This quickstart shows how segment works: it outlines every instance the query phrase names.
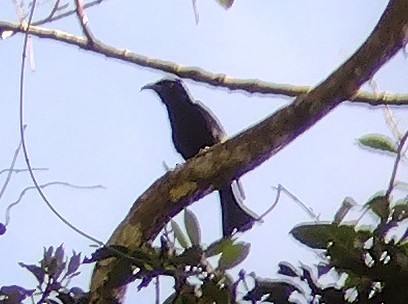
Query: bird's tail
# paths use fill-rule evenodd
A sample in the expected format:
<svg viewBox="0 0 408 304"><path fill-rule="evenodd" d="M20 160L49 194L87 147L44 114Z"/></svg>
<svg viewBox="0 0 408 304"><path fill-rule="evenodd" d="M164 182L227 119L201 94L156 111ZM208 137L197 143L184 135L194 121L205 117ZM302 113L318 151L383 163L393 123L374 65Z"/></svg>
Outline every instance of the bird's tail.
<svg viewBox="0 0 408 304"><path fill-rule="evenodd" d="M257 215L243 205L243 201L240 194L238 190L234 192L233 187L237 188L235 183L231 183L223 187L219 190L221 206L222 210L222 216L223 236L228 237L232 235L235 230L241 232L243 232L251 228L256 220L258 219Z"/></svg>

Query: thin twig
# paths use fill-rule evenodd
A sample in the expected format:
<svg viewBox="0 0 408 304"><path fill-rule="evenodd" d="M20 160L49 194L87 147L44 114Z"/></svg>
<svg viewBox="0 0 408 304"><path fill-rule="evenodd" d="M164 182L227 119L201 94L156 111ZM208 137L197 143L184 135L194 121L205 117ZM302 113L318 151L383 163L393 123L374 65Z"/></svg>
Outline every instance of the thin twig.
<svg viewBox="0 0 408 304"><path fill-rule="evenodd" d="M105 187L101 185L85 186L80 186L71 184L66 182L56 181L55 182L51 182L41 185L39 185L39 188L43 189L49 186L56 185L60 185L69 187L77 189L106 189ZM37 189L37 187L35 186L29 186L24 189L21 192L18 198L12 203L8 206L6 210L6 214L5 225L8 225L10 221L10 216L11 208L18 204L29 190Z"/></svg>
<svg viewBox="0 0 408 304"><path fill-rule="evenodd" d="M304 203L298 198L293 194L286 188L280 184L279 183L278 188L280 187L283 192L284 192L298 204L308 215L316 221L320 221L319 216L315 214L311 208L306 206L306 204Z"/></svg>
<svg viewBox="0 0 408 304"><path fill-rule="evenodd" d="M56 21L74 14L76 13L76 9L75 9L68 11L55 16L49 16L43 19L32 23L33 26L37 26ZM83 8L88 8L97 5L106 0L97 0L84 4Z"/></svg>
<svg viewBox="0 0 408 304"><path fill-rule="evenodd" d="M401 139L398 146L396 159L395 160L393 169L392 174L390 179L389 184L387 191L385 195L388 199L391 193L394 188L395 180L398 167L400 160L403 155L403 148L408 137L408 129Z"/></svg>
<svg viewBox="0 0 408 304"><path fill-rule="evenodd" d="M0 170L0 175L4 173L12 171L10 172L17 174L24 172L28 172L30 170L26 169L4 169ZM46 171L50 169L48 168L34 168L31 170L36 171Z"/></svg>
<svg viewBox="0 0 408 304"><path fill-rule="evenodd" d="M45 20L50 19L54 16L57 11L60 10L59 3L60 5L60 0L57 0L54 5L53 8L48 16L48 17L45 18Z"/></svg>
<svg viewBox="0 0 408 304"><path fill-rule="evenodd" d="M278 187L274 188L275 190L276 188L277 194L275 200L271 206L263 213L260 215L258 219L261 220L275 208L279 201L281 192L281 186L279 183Z"/></svg>
<svg viewBox="0 0 408 304"><path fill-rule="evenodd" d="M8 185L12 175L17 158L22 145L21 142L20 142L16 149L9 169L4 169L6 170L10 170L7 172L9 172L4 183L2 188L0 192L0 201ZM26 125L23 125L22 131L24 132L26 128Z"/></svg>
<svg viewBox="0 0 408 304"><path fill-rule="evenodd" d="M55 216L60 219L63 223L76 232L84 237L100 246L104 246L103 242L95 238L76 227L64 218L53 206L46 197L41 188L33 172L28 153L25 140L24 127L24 84L25 70L26 48L28 40L30 25L32 21L37 0L33 0L32 5L31 11L29 17L27 27L27 31L24 38L21 67L20 74L20 84L19 93L20 97L19 106L19 117L20 131L21 143L24 155L24 158L32 180L39 194L47 206Z"/></svg>

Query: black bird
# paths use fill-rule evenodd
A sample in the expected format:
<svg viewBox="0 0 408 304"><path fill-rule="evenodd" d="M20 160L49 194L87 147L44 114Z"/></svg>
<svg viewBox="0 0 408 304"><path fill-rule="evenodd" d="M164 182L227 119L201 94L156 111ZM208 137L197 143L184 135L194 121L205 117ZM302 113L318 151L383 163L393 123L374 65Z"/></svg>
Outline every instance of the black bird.
<svg viewBox="0 0 408 304"><path fill-rule="evenodd" d="M172 131L172 137L175 148L182 156L186 160L196 155L200 150L218 143L224 139L226 135L221 124L212 112L202 104L192 98L181 80L177 79L164 79L154 83L146 85L141 90L150 89L156 92L159 96L167 109ZM239 191L233 191L233 187L237 188L236 183L228 183L219 189L222 212L223 235L227 237L231 236L235 230L243 232L251 228L258 217L242 204L242 199L239 195Z"/></svg>

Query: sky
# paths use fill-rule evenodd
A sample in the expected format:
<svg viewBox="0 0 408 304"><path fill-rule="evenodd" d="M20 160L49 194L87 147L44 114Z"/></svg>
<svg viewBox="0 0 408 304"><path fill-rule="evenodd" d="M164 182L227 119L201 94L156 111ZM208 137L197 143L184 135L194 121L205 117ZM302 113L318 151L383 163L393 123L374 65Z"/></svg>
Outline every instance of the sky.
<svg viewBox="0 0 408 304"><path fill-rule="evenodd" d="M171 168L183 161L172 146L167 113L156 95L147 91L140 92L141 86L167 76L163 72L139 67L48 40L33 37L35 71L26 70L25 97L25 116L27 145L32 165L49 169L35 172L39 182L63 181L82 186L103 185L106 189L81 190L62 186L51 186L43 190L56 209L75 226L104 242L127 213L132 203L158 178L164 174L163 161ZM100 5L87 10L91 28L96 38L110 45L154 58L175 62L185 66L197 66L214 73L223 73L236 78L255 78L275 83L316 86L356 50L372 31L388 1L343 0L339 1L251 1L237 0L230 10L225 10L214 1L198 1L200 20L196 26L191 0L161 0L137 2L129 0L107 0ZM357 145L357 138L370 133L392 135L385 121L383 108L344 103L268 161L242 177L247 206L259 214L263 213L275 199L274 187L281 183L325 221L331 220L344 198L350 196L362 205L376 192L387 188L394 158L362 149ZM64 243L67 252L80 251L89 255L94 249L91 243L62 224L47 208L36 191L29 191L12 211L7 233L1 237L0 286L16 284L29 288L35 283L30 274L18 266L17 262L34 263L41 258L43 247ZM311 263L315 256L287 234L295 225L313 220L292 200L284 195L275 209L249 232L242 234L239 239L251 243L251 253L245 262L230 273L235 274L241 268L265 277L275 277L279 261ZM185 81L191 93L215 113L230 136L239 133L292 101L288 97L252 95ZM0 102L1 169L9 167L19 141L18 94L23 35L16 35L0 42L0 82L2 86ZM365 89L401 93L407 93L407 58L400 52L375 75L372 86L366 84ZM208 244L222 235L217 194L211 194L192 206L200 221L204 243ZM13 176L6 192L0 201L0 222L8 205L16 200L21 191L32 184L28 174L20 173ZM81 31L75 15L44 26L80 35ZM11 1L1 0L0 5L0 21L18 22ZM92 267L86 266L72 284L87 288ZM151 291L137 292L133 284L129 289L128 299L153 299ZM408 120L401 109L392 108L402 133L408 128ZM34 19L40 19L52 9L53 1L42 1ZM397 177L406 181L408 177L405 165ZM20 154L15 168L24 168L25 164ZM169 289L163 288L163 298Z"/></svg>

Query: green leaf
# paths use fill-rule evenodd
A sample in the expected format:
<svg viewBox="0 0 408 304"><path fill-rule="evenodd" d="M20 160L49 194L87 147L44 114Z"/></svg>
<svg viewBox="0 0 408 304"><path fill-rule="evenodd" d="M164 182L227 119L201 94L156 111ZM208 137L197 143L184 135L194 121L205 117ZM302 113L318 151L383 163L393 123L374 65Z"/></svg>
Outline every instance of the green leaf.
<svg viewBox="0 0 408 304"><path fill-rule="evenodd" d="M217 1L220 5L226 9L229 9L233 4L234 0L217 0Z"/></svg>
<svg viewBox="0 0 408 304"><path fill-rule="evenodd" d="M191 247L188 245L190 245L186 237L182 231L179 225L173 220L171 220L171 226L174 233L174 235L176 239L182 248L187 249L185 248Z"/></svg>
<svg viewBox="0 0 408 304"><path fill-rule="evenodd" d="M408 218L408 201L405 199L404 199L396 202L396 204L392 209L392 220L395 221L402 221Z"/></svg>
<svg viewBox="0 0 408 304"><path fill-rule="evenodd" d="M202 286L202 298L204 301L204 303L224 303L226 304L231 303L230 294L229 295L229 290L225 288L221 288L212 280L207 280Z"/></svg>
<svg viewBox="0 0 408 304"><path fill-rule="evenodd" d="M352 249L356 241L362 243L370 237L370 233L363 231L356 231L352 226L346 225L340 225L329 223L321 223L317 224L303 224L292 229L290 233L292 234L294 238L309 247L315 249L327 249L332 242L337 243L344 247L349 247Z"/></svg>
<svg viewBox="0 0 408 304"><path fill-rule="evenodd" d="M224 249L225 246L231 246L233 245L233 241L229 238L222 238L210 244L205 251L205 253L206 257L210 257L215 256L222 253Z"/></svg>
<svg viewBox="0 0 408 304"><path fill-rule="evenodd" d="M221 270L227 270L232 268L238 265L246 259L249 253L250 249L250 245L249 243L239 242L240 243L233 244L229 246L224 246L222 254L218 263L218 268Z"/></svg>
<svg viewBox="0 0 408 304"><path fill-rule="evenodd" d="M387 197L383 195L378 195L368 201L365 205L368 208L378 216L379 216L382 221L384 221L388 219L390 212L389 205L389 201Z"/></svg>
<svg viewBox="0 0 408 304"><path fill-rule="evenodd" d="M375 150L388 151L386 152L397 153L398 148L394 141L390 138L386 136L379 134L370 134L364 136L359 139L358 140L361 145L365 147L371 148Z"/></svg>
<svg viewBox="0 0 408 304"><path fill-rule="evenodd" d="M186 228L187 234L193 246L199 246L201 242L201 231L198 220L196 216L193 212L188 209L184 209L184 223Z"/></svg>

